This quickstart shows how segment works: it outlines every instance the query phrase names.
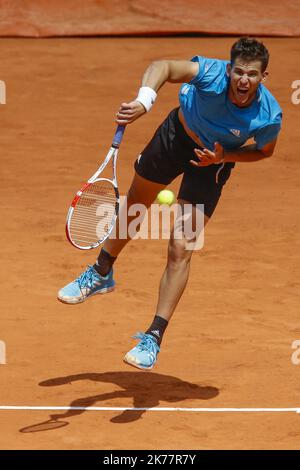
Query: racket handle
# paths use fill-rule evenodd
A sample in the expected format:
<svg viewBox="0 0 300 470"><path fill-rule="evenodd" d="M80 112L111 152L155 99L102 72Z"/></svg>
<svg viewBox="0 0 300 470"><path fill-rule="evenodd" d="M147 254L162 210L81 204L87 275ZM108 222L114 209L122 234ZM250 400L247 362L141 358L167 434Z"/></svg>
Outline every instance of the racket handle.
<svg viewBox="0 0 300 470"><path fill-rule="evenodd" d="M118 148L120 146L123 136L125 130L125 126L121 125L118 125L118 126L113 139L112 147Z"/></svg>

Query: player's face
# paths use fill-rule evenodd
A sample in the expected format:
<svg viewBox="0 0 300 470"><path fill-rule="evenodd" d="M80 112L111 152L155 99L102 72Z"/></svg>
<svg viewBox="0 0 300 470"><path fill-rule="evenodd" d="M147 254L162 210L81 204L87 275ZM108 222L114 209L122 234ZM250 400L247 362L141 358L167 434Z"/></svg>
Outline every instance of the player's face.
<svg viewBox="0 0 300 470"><path fill-rule="evenodd" d="M262 65L260 61L252 61L248 62L241 58L237 58L232 66L228 65L228 73L230 77L230 85L229 96L232 102L238 106L243 107L249 105L255 97L257 89L260 83L265 80L267 76L267 72L262 72L261 67Z"/></svg>

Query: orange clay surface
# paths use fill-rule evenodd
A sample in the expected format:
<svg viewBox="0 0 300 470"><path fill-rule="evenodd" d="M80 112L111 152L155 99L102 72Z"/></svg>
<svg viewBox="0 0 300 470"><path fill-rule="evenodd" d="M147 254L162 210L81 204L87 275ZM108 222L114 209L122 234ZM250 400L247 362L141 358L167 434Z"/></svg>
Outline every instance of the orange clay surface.
<svg viewBox="0 0 300 470"><path fill-rule="evenodd" d="M300 33L299 17L300 5L300 0L288 0L284 2L269 0L264 0L263 10L261 0L251 0L251 9L241 4L240 0L188 0L188 2L181 0L164 0L163 9L161 0L96 0L53 0L49 1L45 0L0 0L0 36L48 37L61 36L138 35L166 35L171 34L194 33L213 35L254 35L299 37Z"/></svg>
<svg viewBox="0 0 300 470"><path fill-rule="evenodd" d="M166 333L158 362L153 372L147 373L128 367L121 358L134 343L130 338L136 331L147 328L155 310L159 281L166 262L167 240L136 240L127 245L115 266L117 289L111 294L93 297L83 304L70 307L56 301L57 290L76 277L88 263L93 263L97 253L76 251L66 240L64 230L66 212L75 191L95 170L109 147L115 127L114 116L121 101L129 101L135 97L144 70L151 60L163 58L186 59L196 54L227 58L233 38L95 39L1 39L0 44L1 67L0 79L6 82L7 103L0 106L1 136L1 304L0 337L7 346L7 365L0 365L0 405L138 407L300 407L300 367L291 363L292 342L300 338L299 299L299 282L300 107L291 103L292 82L300 78L299 56L300 41L296 39L265 39L271 53L269 87L284 109L284 124L275 155L265 162L238 164L224 189L222 198L206 230L204 249L194 254L189 282ZM65 424L62 428L41 430L36 424L49 420L51 411L0 411L0 447L11 449L206 449L299 448L300 416L295 413L214 413L111 411L55 412ZM125 194L133 175L133 162L169 110L177 105L178 85L167 84L161 91L152 112L127 128L119 156L118 175L121 193ZM170 186L176 192L179 180Z"/></svg>

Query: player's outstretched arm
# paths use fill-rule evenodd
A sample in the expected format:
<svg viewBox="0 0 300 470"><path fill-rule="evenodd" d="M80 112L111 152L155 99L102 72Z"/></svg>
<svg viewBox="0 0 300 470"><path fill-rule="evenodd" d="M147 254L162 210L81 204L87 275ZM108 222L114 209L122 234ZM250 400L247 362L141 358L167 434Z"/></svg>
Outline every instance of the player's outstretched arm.
<svg viewBox="0 0 300 470"><path fill-rule="evenodd" d="M159 60L151 63L144 73L142 81L142 86L139 91L137 98L129 103L123 102L120 107L116 116L116 123L123 125L129 124L150 110L156 98L158 90L167 82L176 83L182 83L191 81L199 72L199 64L194 62L188 61L164 60Z"/></svg>

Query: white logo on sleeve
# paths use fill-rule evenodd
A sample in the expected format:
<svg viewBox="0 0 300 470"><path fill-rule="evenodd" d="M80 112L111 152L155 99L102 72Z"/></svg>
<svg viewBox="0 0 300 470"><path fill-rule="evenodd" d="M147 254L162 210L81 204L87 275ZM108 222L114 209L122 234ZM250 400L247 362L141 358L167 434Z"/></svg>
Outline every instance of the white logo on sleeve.
<svg viewBox="0 0 300 470"><path fill-rule="evenodd" d="M181 94L184 95L186 95L188 92L190 87L188 86L190 85L184 85L181 90Z"/></svg>
<svg viewBox="0 0 300 470"><path fill-rule="evenodd" d="M240 130L238 129L229 129L231 133L237 137L240 137Z"/></svg>
<svg viewBox="0 0 300 470"><path fill-rule="evenodd" d="M137 160L138 165L142 156L142 154L140 154L137 159Z"/></svg>

